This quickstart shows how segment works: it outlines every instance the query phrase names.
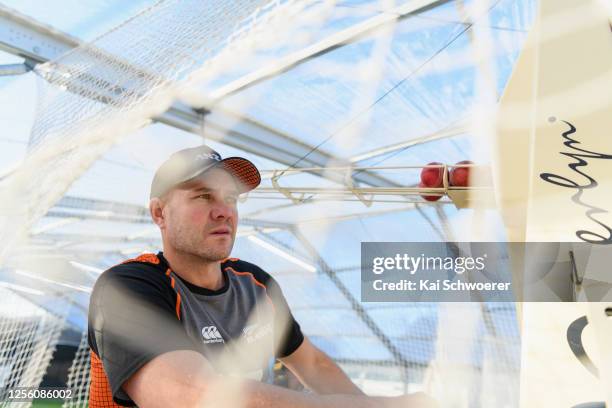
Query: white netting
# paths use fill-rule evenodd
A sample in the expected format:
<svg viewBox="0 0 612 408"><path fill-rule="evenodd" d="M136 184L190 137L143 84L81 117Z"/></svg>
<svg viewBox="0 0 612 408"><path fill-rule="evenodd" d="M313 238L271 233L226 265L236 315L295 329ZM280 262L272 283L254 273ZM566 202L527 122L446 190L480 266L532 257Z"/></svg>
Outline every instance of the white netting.
<svg viewBox="0 0 612 408"><path fill-rule="evenodd" d="M51 314L25 298L16 294L11 290L0 287L0 406L15 406L14 404L6 400L5 392L16 387L38 387L41 381L53 354L60 334L64 325L66 308L58 314ZM28 407L30 403L19 403L19 406Z"/></svg>
<svg viewBox="0 0 612 408"><path fill-rule="evenodd" d="M72 393L72 398L65 400L62 408L84 408L88 406L88 402L90 379L90 350L88 344L88 334L86 330L81 335L81 339L77 350L68 374L68 380L66 386Z"/></svg>
<svg viewBox="0 0 612 408"><path fill-rule="evenodd" d="M435 342L435 356L431 362L426 375L425 388L445 407L517 407L519 402L520 339L514 304L507 303L441 303L438 313L437 338Z"/></svg>
<svg viewBox="0 0 612 408"><path fill-rule="evenodd" d="M211 74L237 61L261 45L256 42L258 38L272 39L261 34L266 30L277 33L282 39L282 30L308 2L248 0L234 1L187 1L170 0L159 2L90 43L82 45L53 61L36 67L35 72L43 78L37 112L30 139L28 154L18 169L1 181L0 200L2 204L2 248L0 258L6 256L11 244L17 239L58 200L71 184L103 153L121 137L133 132L167 109L177 96L210 78Z"/></svg>
<svg viewBox="0 0 612 408"><path fill-rule="evenodd" d="M266 30L282 37L282 32L310 1L268 1L264 0L216 1L198 1L169 0L160 1L92 42L82 45L53 61L36 67L35 72L41 77L37 113L32 129L27 154L20 166L0 182L1 226L0 261L5 261L16 241L25 236L33 224L57 202L76 179L117 140L150 122L151 118L165 111L177 98L208 79L228 65L235 64L260 46L262 41L273 41L277 46L280 41L264 34ZM6 290L0 322L0 383L3 389L19 386L38 386L44 374L64 323L63 318L51 315ZM81 404L86 400L89 376L86 338L83 338L70 372L69 384L76 392L76 399L68 404ZM32 309L32 315L23 316L23 311ZM16 307L16 302L24 303L27 307Z"/></svg>
<svg viewBox="0 0 612 408"><path fill-rule="evenodd" d="M192 87L205 81L228 64L234 63L259 47L257 40L266 29L282 36L282 31L308 2L251 0L233 1L190 1L168 0L157 3L90 43L84 44L55 60L36 67L35 71L41 78L37 113L30 137L27 154L20 166L11 174L1 180L0 191L2 233L0 258L3 262L16 241L25 236L33 224L59 200L73 182L102 154L121 137L133 132L167 109L176 98ZM3 389L18 386L36 386L40 383L64 323L63 318L54 317L8 291L3 290L0 329L0 383ZM88 375L87 346L83 338L70 373L69 383L77 392L74 405L86 400ZM31 315L23 315L24 310L33 310ZM280 42L268 36L267 41ZM17 302L28 307L17 307Z"/></svg>

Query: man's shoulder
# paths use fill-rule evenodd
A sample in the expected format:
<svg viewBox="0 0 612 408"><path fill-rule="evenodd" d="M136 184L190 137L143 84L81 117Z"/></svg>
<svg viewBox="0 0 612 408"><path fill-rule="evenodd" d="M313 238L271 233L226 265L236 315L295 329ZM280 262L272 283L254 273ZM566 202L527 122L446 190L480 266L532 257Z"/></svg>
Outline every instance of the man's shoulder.
<svg viewBox="0 0 612 408"><path fill-rule="evenodd" d="M238 274L243 273L248 273L252 274L255 279L261 283L265 285L273 279L270 274L263 270L262 268L255 264L238 258L226 258L222 263L222 268L226 270L229 269L233 272Z"/></svg>
<svg viewBox="0 0 612 408"><path fill-rule="evenodd" d="M143 254L137 257L125 260L108 268L98 278L95 286L98 287L110 281L115 282L135 283L144 281L164 285L168 283L168 279L165 275L164 270L164 266L160 259L154 254Z"/></svg>

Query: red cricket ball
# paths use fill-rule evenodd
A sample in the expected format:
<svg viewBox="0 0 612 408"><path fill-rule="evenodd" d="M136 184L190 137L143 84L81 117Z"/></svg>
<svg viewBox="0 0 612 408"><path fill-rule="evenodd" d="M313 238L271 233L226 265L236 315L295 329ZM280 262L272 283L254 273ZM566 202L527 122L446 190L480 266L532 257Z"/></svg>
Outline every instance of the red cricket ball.
<svg viewBox="0 0 612 408"><path fill-rule="evenodd" d="M430 201L438 201L441 197L441 195L427 195L421 194L421 195L425 200ZM430 187L428 186L427 186L422 182L418 184L419 188L421 188Z"/></svg>
<svg viewBox="0 0 612 408"><path fill-rule="evenodd" d="M443 186L444 167L428 167L434 165L442 165L442 163L432 162L427 164L429 165L422 169L420 177L422 184L426 187L432 187L437 188Z"/></svg>
<svg viewBox="0 0 612 408"><path fill-rule="evenodd" d="M453 167L449 173L449 182L451 186L462 187L466 187L469 185L470 171L471 171L470 167ZM473 162L469 160L464 160L457 163L457 165L466 164L473 164Z"/></svg>

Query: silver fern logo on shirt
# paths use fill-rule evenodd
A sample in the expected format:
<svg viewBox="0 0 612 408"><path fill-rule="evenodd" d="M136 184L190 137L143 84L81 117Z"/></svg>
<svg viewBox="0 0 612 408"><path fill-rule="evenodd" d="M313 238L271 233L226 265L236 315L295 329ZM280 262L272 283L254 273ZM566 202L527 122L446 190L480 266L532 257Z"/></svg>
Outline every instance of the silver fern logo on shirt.
<svg viewBox="0 0 612 408"><path fill-rule="evenodd" d="M222 336L218 330L216 326L205 326L204 328L203 326L201 333L202 333L203 341L205 344L214 343L224 343L224 340Z"/></svg>
<svg viewBox="0 0 612 408"><path fill-rule="evenodd" d="M243 328L242 336L248 344L252 343L259 340L264 337L268 334L272 332L272 323L268 323L263 325L258 324L254 324L247 326Z"/></svg>

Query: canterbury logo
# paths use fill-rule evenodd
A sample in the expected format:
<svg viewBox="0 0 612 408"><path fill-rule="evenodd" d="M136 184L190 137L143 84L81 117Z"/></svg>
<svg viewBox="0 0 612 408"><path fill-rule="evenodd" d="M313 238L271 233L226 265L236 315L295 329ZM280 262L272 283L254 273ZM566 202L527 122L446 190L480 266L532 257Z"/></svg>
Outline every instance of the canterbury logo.
<svg viewBox="0 0 612 408"><path fill-rule="evenodd" d="M224 340L220 333L216 327L217 326L205 326L207 327L203 327L201 332L204 340L204 343L208 344L209 343L222 343L225 341Z"/></svg>
<svg viewBox="0 0 612 408"><path fill-rule="evenodd" d="M211 160L220 161L221 159L220 155L216 153L210 153L206 154L202 153L196 156L196 160Z"/></svg>

